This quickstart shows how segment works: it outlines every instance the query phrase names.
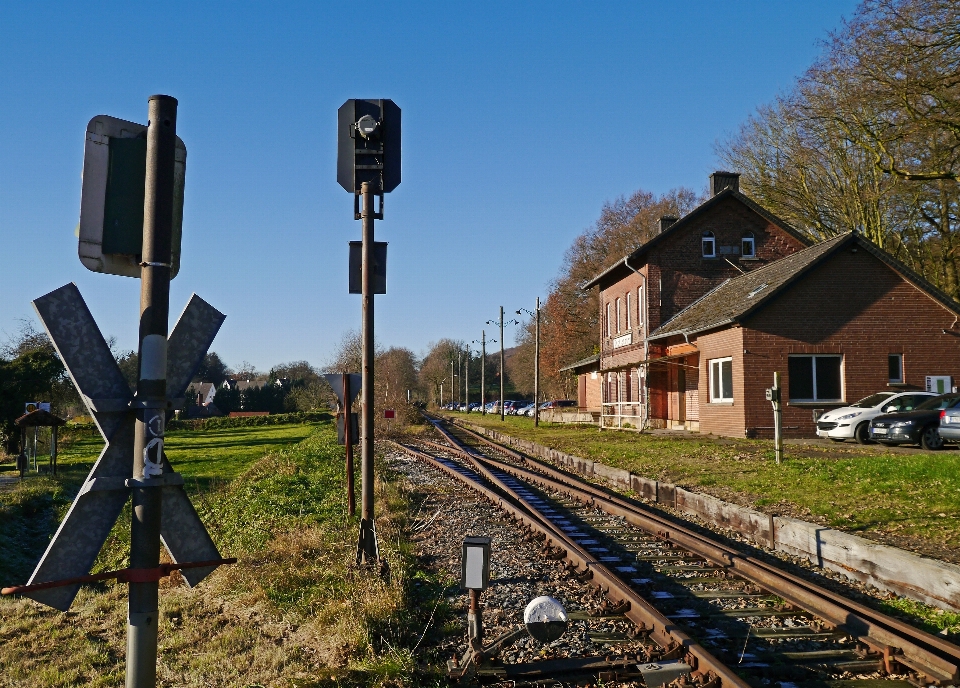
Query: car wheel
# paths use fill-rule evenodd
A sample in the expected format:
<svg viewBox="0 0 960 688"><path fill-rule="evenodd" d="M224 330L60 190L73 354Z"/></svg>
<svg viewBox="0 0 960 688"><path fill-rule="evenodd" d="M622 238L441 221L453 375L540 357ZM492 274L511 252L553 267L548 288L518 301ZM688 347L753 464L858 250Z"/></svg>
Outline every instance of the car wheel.
<svg viewBox="0 0 960 688"><path fill-rule="evenodd" d="M869 422L863 422L855 428L855 438L858 444L864 445L873 443L869 435Z"/></svg>
<svg viewBox="0 0 960 688"><path fill-rule="evenodd" d="M942 449L944 442L940 435L937 427L931 425L923 429L920 440L921 447L926 450L932 450L934 451Z"/></svg>

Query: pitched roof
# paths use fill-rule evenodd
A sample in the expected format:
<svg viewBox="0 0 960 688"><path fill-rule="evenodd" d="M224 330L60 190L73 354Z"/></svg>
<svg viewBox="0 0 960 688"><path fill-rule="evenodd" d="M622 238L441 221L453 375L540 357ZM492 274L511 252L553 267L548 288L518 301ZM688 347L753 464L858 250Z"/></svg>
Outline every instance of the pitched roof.
<svg viewBox="0 0 960 688"><path fill-rule="evenodd" d="M570 364L559 369L560 372L571 370L581 367L588 366L595 364L599 365L600 357L598 353Z"/></svg>
<svg viewBox="0 0 960 688"><path fill-rule="evenodd" d="M960 314L960 304L889 254L855 232L851 231L806 248L745 274L726 281L681 311L650 334L649 339L654 340L682 334L689 335L738 322L788 288L796 279L842 247L854 242L876 257L953 312Z"/></svg>
<svg viewBox="0 0 960 688"><path fill-rule="evenodd" d="M810 244L810 239L802 234L780 218L774 215L742 193L731 188L727 188L713 196L665 230L638 247L632 253L617 261L583 285L584 290L595 286L621 268L625 269L624 262L628 260L634 260L662 241L664 237L674 234L688 223L709 210L726 198L734 198L765 219L779 227L805 245Z"/></svg>

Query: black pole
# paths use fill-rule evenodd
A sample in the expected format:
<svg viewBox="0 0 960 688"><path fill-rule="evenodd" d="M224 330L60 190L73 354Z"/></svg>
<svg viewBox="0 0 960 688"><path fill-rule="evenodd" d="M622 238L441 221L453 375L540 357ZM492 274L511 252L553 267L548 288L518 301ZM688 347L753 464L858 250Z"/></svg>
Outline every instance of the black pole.
<svg viewBox="0 0 960 688"><path fill-rule="evenodd" d="M505 375L504 368L504 346L503 342L504 338L504 310L502 305L500 311L499 325L500 327L500 409L501 421L504 421L505 417L504 402L504 379Z"/></svg>
<svg viewBox="0 0 960 688"><path fill-rule="evenodd" d="M139 376L136 395L137 413L133 460L133 474L130 567L134 569L156 568L159 564L160 544L162 463L166 400L166 369L172 229L174 209L174 177L177 109L177 100L169 96L157 95L149 98L142 254L139 341ZM150 688L156 685L158 613L158 582L129 583L128 603L126 688Z"/></svg>
<svg viewBox="0 0 960 688"><path fill-rule="evenodd" d="M379 190L378 185L364 181L361 186L362 204L362 263L361 267L362 287L362 339L361 434L362 508L357 563L372 564L378 560L378 552L374 516L374 302L372 274L374 234L374 198Z"/></svg>
<svg viewBox="0 0 960 688"><path fill-rule="evenodd" d="M482 333L482 337L481 341L482 347L481 372L481 407L482 415L485 415L486 411L485 408L486 402L485 391L486 393L485 382L485 361L486 357L485 348L485 329Z"/></svg>

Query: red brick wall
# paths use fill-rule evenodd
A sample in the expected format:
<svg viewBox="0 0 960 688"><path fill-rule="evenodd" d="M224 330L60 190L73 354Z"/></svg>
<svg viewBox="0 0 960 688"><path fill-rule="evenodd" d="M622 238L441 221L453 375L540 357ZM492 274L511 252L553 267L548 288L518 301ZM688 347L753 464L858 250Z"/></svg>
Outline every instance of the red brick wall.
<svg viewBox="0 0 960 688"><path fill-rule="evenodd" d="M756 259L744 259L737 255L727 255L729 259L746 272L802 249L804 245L790 234L759 215L735 198L730 196L704 214L691 220L679 233L665 237L648 258L649 263L659 266L658 274L651 276L651 325L655 328L725 280L742 274L719 255L722 246L740 246L741 238L748 232L754 232ZM716 239L717 258L702 258L701 238L705 231L712 231Z"/></svg>
<svg viewBox="0 0 960 688"><path fill-rule="evenodd" d="M700 433L743 437L745 433L745 412L746 408L744 382L743 330L739 328L729 328L698 337L696 343L700 351L699 364L700 391L698 395L699 402ZM709 360L726 357L732 357L733 403L710 403Z"/></svg>
<svg viewBox="0 0 960 688"><path fill-rule="evenodd" d="M805 353L843 353L844 401L848 404L875 392L900 389L888 386L887 355L902 352L905 381L912 389L924 389L926 375L952 375L954 385L960 383L960 327L953 327L956 315L902 278L874 256L861 249L854 254L848 247L825 261L784 294L744 323L743 343L745 366L743 385L748 400L745 428L773 425L771 406L764 398L764 389L772 385L773 371L780 371L785 401L783 420L784 426L799 426L799 430L785 430L785 436L815 436L812 408L833 409L839 404L790 404L787 355ZM771 431L760 431L759 437L773 436Z"/></svg>
<svg viewBox="0 0 960 688"><path fill-rule="evenodd" d="M719 255L720 246L740 246L741 239L748 230L755 235L756 259L741 259L739 255L728 255L732 261L748 271L803 248L803 244L782 229L763 218L738 200L731 197L723 200L674 234L667 235L646 257L647 263L642 266L633 266L647 277L648 326L651 331L725 280L742 274ZM634 272L602 290L600 295L601 323L601 369L634 364L643 359L642 339L646 334L637 326L636 309L637 290L644 280ZM607 337L605 327L606 303L615 303L616 298L624 299L627 292L633 295L632 321L634 336L632 345L612 349L613 337ZM701 239L704 231L711 231L715 234L718 258L702 258Z"/></svg>

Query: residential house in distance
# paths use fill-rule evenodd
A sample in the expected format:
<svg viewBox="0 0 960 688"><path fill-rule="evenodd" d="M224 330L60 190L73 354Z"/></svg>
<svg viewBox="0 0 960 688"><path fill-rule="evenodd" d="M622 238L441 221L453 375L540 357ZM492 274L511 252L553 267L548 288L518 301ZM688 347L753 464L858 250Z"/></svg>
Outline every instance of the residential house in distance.
<svg viewBox="0 0 960 688"><path fill-rule="evenodd" d="M951 392L960 376L960 305L858 233L848 232L725 282L652 331L648 337L650 359L675 366L674 352L680 351L689 375L703 381L694 407L700 432L731 436L772 437L773 414L764 390L772 385L774 372L781 373L784 436L811 437L816 435L816 418L825 410L847 405L876 392L912 390Z"/></svg>
<svg viewBox="0 0 960 688"><path fill-rule="evenodd" d="M807 238L740 192L738 173L716 172L710 176L711 197L681 219L661 217L658 234L588 282L585 286L600 289L600 352L597 362L576 362L582 406L590 403L592 396L600 398L601 427L647 427L699 429L700 366L695 343L670 344L668 352L651 352L649 334L726 281L757 270L810 245Z"/></svg>

